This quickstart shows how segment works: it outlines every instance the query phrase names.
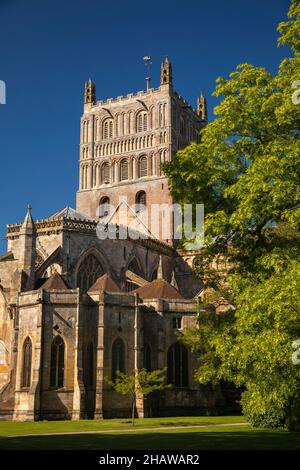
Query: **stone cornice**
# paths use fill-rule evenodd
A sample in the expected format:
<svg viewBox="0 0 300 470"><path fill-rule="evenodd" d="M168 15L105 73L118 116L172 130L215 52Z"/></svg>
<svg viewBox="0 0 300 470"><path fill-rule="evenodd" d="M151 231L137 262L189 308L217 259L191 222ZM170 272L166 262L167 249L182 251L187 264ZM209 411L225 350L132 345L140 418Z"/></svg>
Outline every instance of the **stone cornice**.
<svg viewBox="0 0 300 470"><path fill-rule="evenodd" d="M38 235L47 234L47 235L60 233L64 231L78 232L95 235L98 222L97 220L85 220L64 218L62 219L47 219L37 220L35 223L35 227ZM169 245L157 239L131 239L129 236L129 239L144 247L161 252L167 255L171 255L175 253L175 250ZM19 237L22 224L20 223L11 225L7 225L7 239L15 239Z"/></svg>
<svg viewBox="0 0 300 470"><path fill-rule="evenodd" d="M96 228L98 222L93 220L70 219L64 218L62 219L47 219L37 220L35 223L35 227L38 234L39 235L45 232L49 235L49 231L52 233L58 233L64 230L87 232L95 232ZM19 224L7 225L7 238L9 239L13 237L19 236L20 231L22 224L18 223Z"/></svg>

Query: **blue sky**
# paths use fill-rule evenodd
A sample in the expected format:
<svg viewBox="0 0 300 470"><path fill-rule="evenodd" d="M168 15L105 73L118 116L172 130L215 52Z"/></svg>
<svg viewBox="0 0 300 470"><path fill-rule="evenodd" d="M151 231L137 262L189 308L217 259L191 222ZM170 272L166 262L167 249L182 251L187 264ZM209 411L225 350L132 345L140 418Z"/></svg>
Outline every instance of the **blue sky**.
<svg viewBox="0 0 300 470"><path fill-rule="evenodd" d="M274 73L287 50L277 48L277 24L286 17L290 0L219 0L153 1L119 0L110 1L94 0L0 0L0 79L7 83L7 105L0 105L0 156L1 160L0 209L0 251L4 250L5 225L23 219L28 202L32 205L34 218L42 218L67 205L74 206L78 180L79 124L83 106L83 83L90 77L96 82L98 99L117 96L145 88L145 67L141 58L148 53L153 57L153 86L158 86L160 61L166 53L172 61L175 89L194 105L201 88L207 96L209 108L209 118L213 120L213 108L216 102L210 95L214 89L218 75L226 76L240 63L246 62L264 66Z"/></svg>

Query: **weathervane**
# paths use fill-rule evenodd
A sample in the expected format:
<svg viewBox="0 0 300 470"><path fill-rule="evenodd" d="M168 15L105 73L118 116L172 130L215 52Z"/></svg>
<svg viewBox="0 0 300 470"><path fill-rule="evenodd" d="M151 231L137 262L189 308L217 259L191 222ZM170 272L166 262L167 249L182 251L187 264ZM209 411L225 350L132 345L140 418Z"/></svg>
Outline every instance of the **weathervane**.
<svg viewBox="0 0 300 470"><path fill-rule="evenodd" d="M151 72L152 58L149 56L144 56L143 58L145 65L147 69L147 74L148 76L146 77L147 91L148 91L150 87L151 77Z"/></svg>

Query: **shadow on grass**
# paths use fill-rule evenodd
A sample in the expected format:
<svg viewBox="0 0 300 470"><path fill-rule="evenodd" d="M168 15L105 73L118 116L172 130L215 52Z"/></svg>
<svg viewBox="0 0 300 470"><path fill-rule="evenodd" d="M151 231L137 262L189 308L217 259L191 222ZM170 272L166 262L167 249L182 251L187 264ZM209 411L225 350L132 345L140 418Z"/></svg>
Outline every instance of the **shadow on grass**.
<svg viewBox="0 0 300 470"><path fill-rule="evenodd" d="M190 431L139 433L130 434L122 433L77 435L28 437L24 438L0 438L0 450L45 450L49 449L62 450L165 450L212 450L216 449L251 450L300 450L300 433L289 433L282 430L258 430L248 429L244 431L221 431L217 432L197 431Z"/></svg>
<svg viewBox="0 0 300 470"><path fill-rule="evenodd" d="M222 424L217 422L215 423L211 421L202 421L198 423L189 422L185 421L173 421L175 422L170 421L164 422L166 421L160 421L158 424L158 426L167 427L173 426L188 427L197 425L202 426L211 426L215 425L216 426ZM226 422L223 424L227 424Z"/></svg>

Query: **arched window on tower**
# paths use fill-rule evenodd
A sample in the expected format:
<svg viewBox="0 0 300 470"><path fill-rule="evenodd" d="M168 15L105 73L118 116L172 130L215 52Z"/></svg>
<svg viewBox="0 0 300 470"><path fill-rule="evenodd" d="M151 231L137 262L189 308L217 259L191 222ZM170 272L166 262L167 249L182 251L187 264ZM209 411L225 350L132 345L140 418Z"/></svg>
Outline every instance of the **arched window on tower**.
<svg viewBox="0 0 300 470"><path fill-rule="evenodd" d="M85 386L90 388L94 386L95 368L94 346L93 342L91 340L87 345L85 354L84 375L84 380Z"/></svg>
<svg viewBox="0 0 300 470"><path fill-rule="evenodd" d="M23 347L23 356L22 371L22 375L21 384L22 388L29 388L31 384L31 380L32 358L32 343L31 338L27 337L24 342Z"/></svg>
<svg viewBox="0 0 300 470"><path fill-rule="evenodd" d="M167 105L168 104L164 103L163 108L163 126L167 125L166 124L166 119Z"/></svg>
<svg viewBox="0 0 300 470"><path fill-rule="evenodd" d="M138 161L138 176L139 178L147 176L147 157L145 156L141 156Z"/></svg>
<svg viewBox="0 0 300 470"><path fill-rule="evenodd" d="M77 285L83 292L87 292L89 289L104 272L103 268L97 258L93 254L89 254L83 261L80 266L78 271L77 278Z"/></svg>
<svg viewBox="0 0 300 470"><path fill-rule="evenodd" d="M150 124L149 122L150 126L149 124L150 129L153 129L154 127L154 107L153 105L150 111Z"/></svg>
<svg viewBox="0 0 300 470"><path fill-rule="evenodd" d="M99 217L105 217L108 215L109 215L110 204L110 200L109 197L106 196L101 198L99 206Z"/></svg>
<svg viewBox="0 0 300 470"><path fill-rule="evenodd" d="M114 381L117 377L117 371L119 371L125 373L125 349L123 341L119 338L114 341L112 348L112 380Z"/></svg>
<svg viewBox="0 0 300 470"><path fill-rule="evenodd" d="M181 343L177 342L169 348L167 355L167 371L168 383L173 385L175 387L180 388L188 386L188 353L186 348Z"/></svg>
<svg viewBox="0 0 300 470"><path fill-rule="evenodd" d="M154 175L155 171L154 173L154 167L155 159L153 154L151 154L150 159L150 176Z"/></svg>
<svg viewBox="0 0 300 470"><path fill-rule="evenodd" d="M159 127L163 127L163 104L159 104Z"/></svg>
<svg viewBox="0 0 300 470"><path fill-rule="evenodd" d="M113 120L111 119L106 119L103 123L103 133L102 131L103 139L113 138Z"/></svg>
<svg viewBox="0 0 300 470"><path fill-rule="evenodd" d="M121 118L121 129L122 135L125 135L125 117L124 113L122 113Z"/></svg>
<svg viewBox="0 0 300 470"><path fill-rule="evenodd" d="M98 135L99 121L97 118L95 121L95 139L97 142L98 138Z"/></svg>
<svg viewBox="0 0 300 470"><path fill-rule="evenodd" d="M135 200L136 208L136 212L141 212L139 211L145 210L146 206L146 195L145 191L139 191L136 195Z"/></svg>
<svg viewBox="0 0 300 470"><path fill-rule="evenodd" d="M125 159L123 159L120 164L120 181L128 180L129 175L128 168L128 161Z"/></svg>
<svg viewBox="0 0 300 470"><path fill-rule="evenodd" d="M65 344L61 336L57 335L52 341L51 350L51 357L50 380L50 387L56 388L60 388L64 386L64 371L65 365L64 367L65 359Z"/></svg>
<svg viewBox="0 0 300 470"><path fill-rule="evenodd" d="M109 163L105 162L101 167L101 184L108 184L110 181L110 168Z"/></svg>
<svg viewBox="0 0 300 470"><path fill-rule="evenodd" d="M136 125L137 129L137 132L140 132L147 131L148 123L148 117L147 112L143 111L141 111L137 116L137 121Z"/></svg>
<svg viewBox="0 0 300 470"><path fill-rule="evenodd" d="M132 132L132 112L129 112L128 117L128 134L131 134Z"/></svg>

